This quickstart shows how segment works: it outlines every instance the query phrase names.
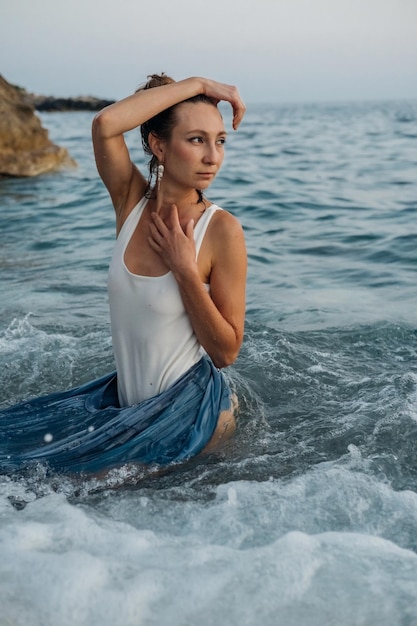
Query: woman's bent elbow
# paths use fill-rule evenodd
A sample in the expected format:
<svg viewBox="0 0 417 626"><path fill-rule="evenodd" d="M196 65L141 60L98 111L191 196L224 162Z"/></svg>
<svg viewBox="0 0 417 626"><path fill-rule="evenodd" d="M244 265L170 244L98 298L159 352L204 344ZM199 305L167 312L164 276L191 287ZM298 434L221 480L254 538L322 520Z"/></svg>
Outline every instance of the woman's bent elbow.
<svg viewBox="0 0 417 626"><path fill-rule="evenodd" d="M93 119L92 126L93 137L101 136L102 137L110 136L111 133L109 132L110 122L107 118L108 118L106 108L101 110L97 113Z"/></svg>
<svg viewBox="0 0 417 626"><path fill-rule="evenodd" d="M227 367L233 364L236 360L240 351L238 350L227 352L223 352L213 357L212 358L214 364L218 369L222 369Z"/></svg>

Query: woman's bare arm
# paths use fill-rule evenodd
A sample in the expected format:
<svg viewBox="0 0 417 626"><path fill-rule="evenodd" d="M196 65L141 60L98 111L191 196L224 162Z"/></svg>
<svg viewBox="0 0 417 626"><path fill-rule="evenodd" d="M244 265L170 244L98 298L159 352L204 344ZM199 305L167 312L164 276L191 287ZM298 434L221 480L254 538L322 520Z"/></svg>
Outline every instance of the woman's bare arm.
<svg viewBox="0 0 417 626"><path fill-rule="evenodd" d="M232 364L237 357L243 340L245 311L245 293L247 262L246 250L242 228L236 218L225 211L219 211L213 218L208 231L211 251L210 294L206 290L202 282L195 256L192 221L187 225L185 233L181 228L175 206L172 208L170 225L165 224L157 214L153 215L154 225L151 229L150 244L161 256L177 280L184 305L198 340L218 368Z"/></svg>

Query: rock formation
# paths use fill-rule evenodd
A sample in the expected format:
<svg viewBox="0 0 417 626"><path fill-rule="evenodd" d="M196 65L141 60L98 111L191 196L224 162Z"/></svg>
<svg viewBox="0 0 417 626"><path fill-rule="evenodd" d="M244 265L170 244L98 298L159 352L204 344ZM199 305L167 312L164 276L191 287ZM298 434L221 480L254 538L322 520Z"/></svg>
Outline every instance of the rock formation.
<svg viewBox="0 0 417 626"><path fill-rule="evenodd" d="M107 100L98 98L91 96L82 96L65 98L32 94L28 94L28 96L32 101L36 109L40 111L51 112L76 111L98 111L114 102L114 100Z"/></svg>
<svg viewBox="0 0 417 626"><path fill-rule="evenodd" d="M63 166L76 165L70 157L66 149L53 144L48 137L48 131L42 127L41 123L35 112L33 103L24 90L9 83L0 74L0 175L17 176L33 176L54 170Z"/></svg>

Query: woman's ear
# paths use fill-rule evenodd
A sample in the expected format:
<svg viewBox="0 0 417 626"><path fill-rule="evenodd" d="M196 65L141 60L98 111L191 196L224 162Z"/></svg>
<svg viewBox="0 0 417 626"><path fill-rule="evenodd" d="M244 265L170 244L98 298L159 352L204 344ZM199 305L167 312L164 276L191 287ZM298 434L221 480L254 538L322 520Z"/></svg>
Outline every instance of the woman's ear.
<svg viewBox="0 0 417 626"><path fill-rule="evenodd" d="M148 136L148 142L153 154L159 160L157 161L163 162L163 158L165 151L165 142L159 138L152 131Z"/></svg>

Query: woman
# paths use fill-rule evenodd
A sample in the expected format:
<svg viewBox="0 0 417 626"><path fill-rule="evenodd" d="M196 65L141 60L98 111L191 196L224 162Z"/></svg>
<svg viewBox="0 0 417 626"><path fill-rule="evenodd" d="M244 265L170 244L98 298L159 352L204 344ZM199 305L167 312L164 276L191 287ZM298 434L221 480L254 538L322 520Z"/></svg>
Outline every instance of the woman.
<svg viewBox="0 0 417 626"><path fill-rule="evenodd" d="M102 110L93 121L93 142L98 171L109 193L115 210L117 238L108 278L111 325L117 375L110 375L74 390L37 399L2 412L0 423L0 466L7 470L20 468L33 461L45 461L54 469L73 472L96 472L127 463L167 463L186 459L203 451L211 451L235 429L231 392L220 370L236 360L243 338L245 307L246 253L242 228L235 218L206 199L204 193L222 165L226 132L216 104L222 100L232 105L234 130L240 125L245 109L236 88L202 78L190 78L176 83L166 75L154 76L133 95ZM140 126L144 150L151 156L148 181L131 160L123 133ZM22 438L1 430L1 424L15 424Z"/></svg>
<svg viewBox="0 0 417 626"><path fill-rule="evenodd" d="M226 211L216 210L203 195L222 165L226 132L216 103L221 100L229 101L234 111L233 126L237 128L246 110L235 88L206 79L194 78L176 82L166 76L154 76L136 94L106 108L97 115L93 124L93 139L97 168L115 207L117 232L120 237L124 228L129 231L116 249L109 275L109 292L113 339L118 377L119 400L122 405L140 402L165 390L202 357L201 346L219 369L230 364L236 359L242 342L245 306L246 255L242 230L236 219ZM124 133L139 126L141 131L144 150L151 156L150 167L151 180L147 180L132 162L124 140ZM168 279L165 288L174 292L173 308L183 308L182 321L166 319L167 311L154 315L161 303L151 301L161 297L159 284L153 294L148 293L150 278ZM232 407L220 415L211 443L215 444L224 433L234 429ZM205 234L197 256L194 234L204 220ZM146 277L145 284L123 280L126 269L135 277ZM134 311L125 308L128 303L135 307ZM177 292L182 302L174 300ZM157 183L152 187L153 173ZM152 307L152 316L146 313Z"/></svg>

